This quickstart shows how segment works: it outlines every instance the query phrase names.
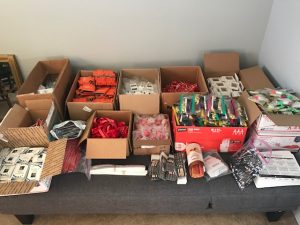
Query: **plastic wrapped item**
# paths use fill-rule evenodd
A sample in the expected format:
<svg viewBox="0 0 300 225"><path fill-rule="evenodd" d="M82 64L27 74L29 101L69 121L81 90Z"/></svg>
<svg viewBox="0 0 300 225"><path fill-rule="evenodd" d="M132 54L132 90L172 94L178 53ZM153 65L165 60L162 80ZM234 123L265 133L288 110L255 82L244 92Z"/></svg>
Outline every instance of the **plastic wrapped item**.
<svg viewBox="0 0 300 225"><path fill-rule="evenodd" d="M177 125L182 126L190 126L194 125L197 126L220 127L247 127L247 123L248 119L245 108L241 106L239 102L233 98L223 96L219 97L212 95L201 96L201 95L196 94L194 95L181 96L178 104L173 106L173 111Z"/></svg>
<svg viewBox="0 0 300 225"><path fill-rule="evenodd" d="M272 149L265 141L256 139L255 141L261 142L261 146L259 150L254 146L253 139L250 139L242 148L231 157L230 163L230 167L232 171L234 178L239 186L242 190L253 182L254 178L258 176L260 172L264 167L270 161L272 154ZM268 152L267 154L262 154L261 151Z"/></svg>
<svg viewBox="0 0 300 225"><path fill-rule="evenodd" d="M86 126L85 122L83 121L77 121L67 120L69 121L65 121L59 124L54 125L53 128L50 132L53 137L57 139L67 138L68 139L72 139L79 138L84 130Z"/></svg>
<svg viewBox="0 0 300 225"><path fill-rule="evenodd" d="M94 119L91 130L91 138L126 138L128 135L128 126L122 120L121 122L108 118L104 117L100 117L98 118L94 118Z"/></svg>
<svg viewBox="0 0 300 225"><path fill-rule="evenodd" d="M177 184L186 184L187 182L187 178L186 163L186 156L185 152L178 152L174 154L175 165L177 176Z"/></svg>
<svg viewBox="0 0 300 225"><path fill-rule="evenodd" d="M170 125L169 120L167 115L163 114L158 114L156 115L135 115L134 119L134 123L133 140L166 140L170 139Z"/></svg>
<svg viewBox="0 0 300 225"><path fill-rule="evenodd" d="M117 79L117 75L114 71L110 70L93 70L91 76L83 76L79 77L78 82L78 87L75 93L76 93L73 99L73 102L93 102L108 103L112 103L116 94Z"/></svg>
<svg viewBox="0 0 300 225"><path fill-rule="evenodd" d="M244 87L240 81L236 73L234 76L224 76L212 78L208 78L207 80L209 87L210 91L216 96L221 97L219 96L235 97L239 97L244 89Z"/></svg>
<svg viewBox="0 0 300 225"><path fill-rule="evenodd" d="M137 77L131 78L125 77L122 79L122 83L121 94L149 94L158 93L158 89L157 84L150 81L144 78Z"/></svg>
<svg viewBox="0 0 300 225"><path fill-rule="evenodd" d="M201 148L199 144L195 143L191 143L186 146L187 162L188 160L189 173L192 178L202 178L204 175L205 170L203 157Z"/></svg>
<svg viewBox="0 0 300 225"><path fill-rule="evenodd" d="M167 155L163 152L162 151L160 155L151 155L151 162L149 166L148 173L148 174L152 181L160 180L171 181L176 181L177 179L176 169L175 166L174 155Z"/></svg>
<svg viewBox="0 0 300 225"><path fill-rule="evenodd" d="M296 114L300 114L300 99L296 96L292 94L293 92L289 90L283 89L274 89L267 88L263 89L259 89L254 91L249 91L250 97L249 95L249 100L250 100L258 104L263 111L267 113L276 113L290 115Z"/></svg>
<svg viewBox="0 0 300 225"><path fill-rule="evenodd" d="M231 172L228 166L217 152L207 152L205 153L204 154L204 163L206 171L206 175L205 177L209 182L209 180L217 178L230 174Z"/></svg>

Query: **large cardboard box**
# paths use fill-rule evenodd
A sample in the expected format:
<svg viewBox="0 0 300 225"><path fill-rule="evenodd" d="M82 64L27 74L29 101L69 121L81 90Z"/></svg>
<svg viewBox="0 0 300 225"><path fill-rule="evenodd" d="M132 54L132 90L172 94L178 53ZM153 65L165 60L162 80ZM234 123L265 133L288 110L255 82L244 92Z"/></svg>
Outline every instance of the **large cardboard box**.
<svg viewBox="0 0 300 225"><path fill-rule="evenodd" d="M94 111L99 110L112 110L116 108L116 95L113 102L114 103L87 102L74 102L72 101L75 95L75 93L78 87L78 80L81 76L85 77L86 76L92 76L93 72L93 71L82 70L78 72L72 85L66 101L70 119L75 120L86 120L91 116Z"/></svg>
<svg viewBox="0 0 300 225"><path fill-rule="evenodd" d="M134 113L139 114L156 114L160 112L160 74L158 69L122 69L121 72L118 91L119 95L118 97L119 99L120 110L128 110ZM123 87L122 79L123 81L124 77L131 78L139 77L140 78L144 78L156 84L157 85L158 93L148 94L150 95L141 94L139 95L123 94L119 91L121 91Z"/></svg>
<svg viewBox="0 0 300 225"><path fill-rule="evenodd" d="M26 146L40 146L44 146L48 144L51 137L49 132L53 125L60 122L59 114L51 100L41 100L40 104L36 105L29 105L26 109L19 105L15 104L7 113L2 121L0 125L0 133L4 135L4 138L10 137L9 142L9 146L14 145L19 145L19 142L26 144ZM42 126L33 126L39 118L45 122ZM3 142L2 145L6 145Z"/></svg>
<svg viewBox="0 0 300 225"><path fill-rule="evenodd" d="M32 129L23 130L22 128L13 128L8 131L10 132L4 132L4 135L7 142L0 141L0 151L5 147L15 148L16 147L43 147L47 148L47 152L45 161L43 167L41 176L39 181L28 181L18 182L0 183L0 196L18 195L34 193L47 191L47 187L44 186L49 185L51 181L51 177L61 174L64 159L67 140L63 139L57 141L51 142L47 141L47 139L41 127L32 127ZM1 125L0 134L2 134L5 130ZM41 188L42 185L45 188Z"/></svg>
<svg viewBox="0 0 300 225"><path fill-rule="evenodd" d="M176 66L174 67L164 67L160 68L161 80L161 87L162 91L161 96L161 111L164 113L168 114L170 117L172 111L171 107L178 102L181 94L192 94L190 93L167 92L163 92L163 88L165 87L173 81L180 81L184 82L197 83L199 91L194 93L204 94L208 94L208 90L201 68L198 66Z"/></svg>
<svg viewBox="0 0 300 225"><path fill-rule="evenodd" d="M172 143L171 134L171 130L170 130L167 132L171 135L170 136L167 140L134 140L134 138L132 138L133 151L134 155L144 155L159 154L162 152L166 152L164 153L169 154L170 152L170 147ZM168 118L169 127L171 127L170 124L169 117L166 113L166 118Z"/></svg>
<svg viewBox="0 0 300 225"><path fill-rule="evenodd" d="M70 63L69 59L62 59L60 60L39 61L35 66L19 90L16 97L20 105L26 108L30 104L38 104L40 100L49 99L53 101L62 119L65 113L65 102L68 92L73 80ZM39 87L48 76L51 76L52 78L56 78L56 83L54 88L53 93L45 94L38 94L37 91Z"/></svg>
<svg viewBox="0 0 300 225"><path fill-rule="evenodd" d="M172 118L173 129L175 144L175 151L185 151L188 144L194 143L198 143L204 152L212 151L229 152L235 152L239 150L243 146L245 139L247 131L247 127L210 127L188 126L178 126L173 115Z"/></svg>
<svg viewBox="0 0 300 225"><path fill-rule="evenodd" d="M114 111L96 110L90 117L87 122L85 130L79 142L81 144L86 140L86 159L126 159L126 156L129 156L131 149L131 143L132 121L132 112L128 111ZM90 132L92 125L93 121L95 117L107 117L119 121L124 121L128 127L128 134L127 138L90 138Z"/></svg>

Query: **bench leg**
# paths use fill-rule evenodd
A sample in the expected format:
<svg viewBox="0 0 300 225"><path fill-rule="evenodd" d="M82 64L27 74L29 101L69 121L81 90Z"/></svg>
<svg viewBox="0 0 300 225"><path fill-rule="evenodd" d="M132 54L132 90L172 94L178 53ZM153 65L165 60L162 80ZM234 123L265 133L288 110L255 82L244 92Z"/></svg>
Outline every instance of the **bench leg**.
<svg viewBox="0 0 300 225"><path fill-rule="evenodd" d="M34 215L15 215L15 217L19 220L21 224L32 224L34 220Z"/></svg>
<svg viewBox="0 0 300 225"><path fill-rule="evenodd" d="M266 216L269 222L274 222L279 221L282 216L284 213L284 211L278 211L274 212L268 212L267 211Z"/></svg>

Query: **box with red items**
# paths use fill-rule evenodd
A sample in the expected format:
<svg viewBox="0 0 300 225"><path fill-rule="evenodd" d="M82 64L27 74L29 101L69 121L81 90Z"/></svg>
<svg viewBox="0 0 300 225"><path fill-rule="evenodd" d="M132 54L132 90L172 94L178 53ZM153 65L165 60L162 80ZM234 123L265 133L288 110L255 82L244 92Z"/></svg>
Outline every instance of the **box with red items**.
<svg viewBox="0 0 300 225"><path fill-rule="evenodd" d="M135 115L134 118L133 132L132 137L133 147L133 151L135 155L143 155L160 154L162 151L168 154L170 152L171 138L171 134L169 118L167 114L157 114L155 115Z"/></svg>
<svg viewBox="0 0 300 225"><path fill-rule="evenodd" d="M168 113L171 118L171 107L179 101L179 95L186 93L197 93L204 94L208 93L208 89L201 69L199 66L176 66L172 67L164 67L160 68L161 78L161 87L162 91L161 98L161 108L163 113Z"/></svg>
<svg viewBox="0 0 300 225"><path fill-rule="evenodd" d="M73 120L86 120L91 115L93 111L98 110L110 110L115 109L116 105L116 97L118 78L117 74L111 70L99 70L89 71L81 70L76 76L67 99L67 105L70 117Z"/></svg>
<svg viewBox="0 0 300 225"><path fill-rule="evenodd" d="M86 141L86 159L126 159L126 156L130 156L129 155L131 147L130 139L131 141L132 121L132 112L128 111L114 111L96 110L90 117L87 122L85 131L83 133L79 143L81 144Z"/></svg>

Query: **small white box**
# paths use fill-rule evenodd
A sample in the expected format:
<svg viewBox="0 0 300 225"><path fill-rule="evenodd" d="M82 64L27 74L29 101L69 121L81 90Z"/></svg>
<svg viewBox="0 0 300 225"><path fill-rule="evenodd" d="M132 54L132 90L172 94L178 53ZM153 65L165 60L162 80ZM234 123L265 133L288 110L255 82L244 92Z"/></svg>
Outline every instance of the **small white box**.
<svg viewBox="0 0 300 225"><path fill-rule="evenodd" d="M29 167L27 164L25 164L17 163L13 172L13 179L17 181L22 181L26 180L27 175Z"/></svg>
<svg viewBox="0 0 300 225"><path fill-rule="evenodd" d="M27 177L28 180L33 181L38 181L40 178L41 172L42 170L40 166L36 165L30 165L29 170Z"/></svg>

